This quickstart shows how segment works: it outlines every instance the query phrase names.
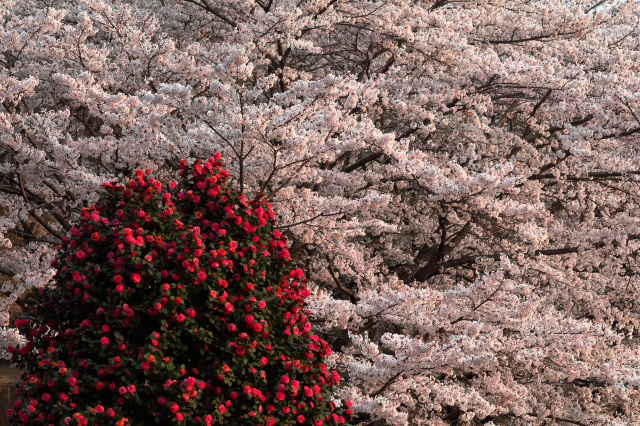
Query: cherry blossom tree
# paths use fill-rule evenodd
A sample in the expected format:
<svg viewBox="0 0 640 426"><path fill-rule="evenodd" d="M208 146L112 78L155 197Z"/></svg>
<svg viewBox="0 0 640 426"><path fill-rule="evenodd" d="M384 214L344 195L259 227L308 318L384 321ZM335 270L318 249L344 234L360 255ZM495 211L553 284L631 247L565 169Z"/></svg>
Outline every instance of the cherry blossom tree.
<svg viewBox="0 0 640 426"><path fill-rule="evenodd" d="M221 151L235 185L250 197L261 192L279 214L278 223L290 242L289 254L309 273L314 326L335 348L332 362L344 378L339 397L351 400L363 424L632 424L640 422L639 274L640 82L640 2L636 0L475 0L5 0L0 3L0 177L0 232L5 246L0 262L3 283L2 320L8 325L8 306L15 302L27 305L26 290L47 285L52 275L49 264L59 240L70 229L81 208L93 204L102 182L129 178L136 168L150 168L158 177L174 175L180 158L206 157ZM5 346L20 337L10 328L5 333Z"/></svg>

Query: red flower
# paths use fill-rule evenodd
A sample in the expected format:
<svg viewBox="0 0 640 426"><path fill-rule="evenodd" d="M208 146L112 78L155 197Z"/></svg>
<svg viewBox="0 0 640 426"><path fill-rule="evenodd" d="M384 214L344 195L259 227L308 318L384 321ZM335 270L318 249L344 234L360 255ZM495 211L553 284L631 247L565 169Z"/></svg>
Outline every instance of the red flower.
<svg viewBox="0 0 640 426"><path fill-rule="evenodd" d="M109 339L105 336L103 336L100 341L102 345L108 345L109 341Z"/></svg>
<svg viewBox="0 0 640 426"><path fill-rule="evenodd" d="M220 412L220 413L224 413L226 411L226 407L225 406L221 404L218 408Z"/></svg>
<svg viewBox="0 0 640 426"><path fill-rule="evenodd" d="M136 273L132 273L130 276L131 280L136 283L140 283L141 279L141 277L140 275Z"/></svg>
<svg viewBox="0 0 640 426"><path fill-rule="evenodd" d="M118 284L122 282L122 276L120 275L116 275L113 277L113 281Z"/></svg>
<svg viewBox="0 0 640 426"><path fill-rule="evenodd" d="M179 322L183 322L185 320L185 316L183 314L179 314L176 316L176 320Z"/></svg>

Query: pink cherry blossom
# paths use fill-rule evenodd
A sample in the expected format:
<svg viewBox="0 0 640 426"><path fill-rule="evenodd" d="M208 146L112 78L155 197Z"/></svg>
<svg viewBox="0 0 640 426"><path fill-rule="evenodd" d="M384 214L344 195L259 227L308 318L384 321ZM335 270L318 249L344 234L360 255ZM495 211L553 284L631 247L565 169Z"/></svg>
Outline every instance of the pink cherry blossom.
<svg viewBox="0 0 640 426"><path fill-rule="evenodd" d="M121 211L109 225L97 211L86 212L92 231L73 226L84 206L93 204L103 182L133 178L124 174L141 167L169 176L178 170L177 158L223 154L232 177L249 200L262 191L278 214L277 244L263 244L255 226L271 219L268 206L240 223L256 248L245 253L231 243L221 223L201 224L229 250L244 256L215 267L247 269L256 288L263 283L265 258L294 259L306 273L284 271L291 286L308 278L309 308L316 322L294 317L288 334L339 333L332 348L309 349L329 354L344 377L339 394L353 401L353 409L392 426L426 422L544 424L640 424L638 330L640 326L640 216L638 211L640 111L638 1L388 1L384 0L254 1L10 0L1 2L0 121L0 246L0 278L8 296L0 301L0 325L9 326L9 307L31 289L48 285L57 265L91 260L91 250L75 242L86 231L96 245L128 215L143 222L152 211ZM124 291L123 277L139 284L141 275L114 263L123 251L156 245L130 228L109 250L115 291ZM21 346L26 340L12 327L0 332L4 348ZM63 237L76 252L69 259L53 259ZM225 301L219 315L245 314L243 304ZM93 271L70 278L71 289L91 283ZM169 213L173 197L166 196L159 209Z"/></svg>

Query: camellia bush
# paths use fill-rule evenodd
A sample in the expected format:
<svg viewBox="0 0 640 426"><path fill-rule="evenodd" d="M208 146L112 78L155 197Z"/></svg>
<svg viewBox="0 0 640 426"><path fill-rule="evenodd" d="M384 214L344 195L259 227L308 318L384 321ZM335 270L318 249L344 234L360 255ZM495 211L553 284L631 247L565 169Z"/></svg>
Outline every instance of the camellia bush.
<svg viewBox="0 0 640 426"><path fill-rule="evenodd" d="M226 185L228 172L222 169L219 154L205 162L180 162L180 180L166 185L139 170L126 187L112 182L106 185L97 205L85 208L51 265L57 270L53 284L38 291L35 300L37 307L30 319L19 319L15 323L28 342L19 348L9 347L14 362L25 371L16 390L17 400L8 415L11 425L145 425L156 424L307 425L344 424L351 413L350 404L331 399L332 391L341 379L337 373L326 369L322 359L331 353L327 343L312 333L304 300L309 294L302 270L292 265L285 238L274 226L274 211L261 199L250 201Z"/></svg>

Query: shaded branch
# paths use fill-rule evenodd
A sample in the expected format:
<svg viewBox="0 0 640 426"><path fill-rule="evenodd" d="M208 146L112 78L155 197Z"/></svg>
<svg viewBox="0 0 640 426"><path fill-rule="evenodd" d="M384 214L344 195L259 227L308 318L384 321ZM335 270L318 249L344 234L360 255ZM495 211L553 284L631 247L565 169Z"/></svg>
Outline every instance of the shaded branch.
<svg viewBox="0 0 640 426"><path fill-rule="evenodd" d="M354 292L343 285L336 273L333 267L331 259L327 256L326 257L328 261L328 269L334 281L340 290L348 295L353 299L354 299Z"/></svg>

